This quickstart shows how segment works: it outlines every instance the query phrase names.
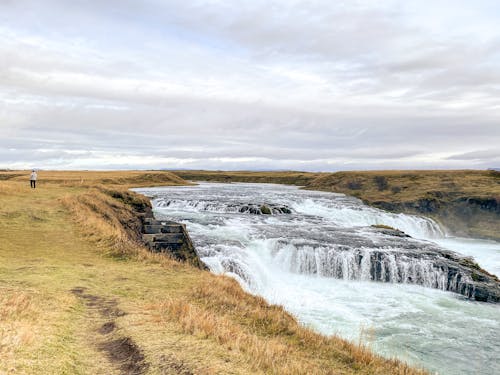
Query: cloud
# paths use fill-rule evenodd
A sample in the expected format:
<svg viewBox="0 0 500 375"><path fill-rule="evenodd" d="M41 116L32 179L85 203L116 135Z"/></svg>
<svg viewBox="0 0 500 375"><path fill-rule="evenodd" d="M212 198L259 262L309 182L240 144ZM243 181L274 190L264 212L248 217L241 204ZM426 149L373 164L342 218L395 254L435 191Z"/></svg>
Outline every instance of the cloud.
<svg viewBox="0 0 500 375"><path fill-rule="evenodd" d="M462 161L475 160L493 160L499 162L500 160L500 150L483 150L464 153L460 154L456 154L448 157L447 160L458 160Z"/></svg>
<svg viewBox="0 0 500 375"><path fill-rule="evenodd" d="M318 170L394 168L485 168L499 160L494 152L472 157L480 150L496 150L500 142L500 34L495 2L479 1L472 9L468 2L434 1L432 16L426 12L430 3L411 1L354 1L343 4L323 1L230 2L224 1L95 1L21 1L0 3L0 167L47 166L61 168L144 168L181 167L231 169L297 169Z"/></svg>

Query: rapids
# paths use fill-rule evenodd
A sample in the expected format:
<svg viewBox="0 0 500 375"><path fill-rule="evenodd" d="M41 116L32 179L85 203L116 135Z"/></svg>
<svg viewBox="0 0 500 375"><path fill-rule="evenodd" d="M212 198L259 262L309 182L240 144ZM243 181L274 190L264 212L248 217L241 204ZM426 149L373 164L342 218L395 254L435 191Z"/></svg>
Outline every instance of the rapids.
<svg viewBox="0 0 500 375"><path fill-rule="evenodd" d="M134 190L151 197L156 218L177 220L186 224L200 257L212 272L226 274L237 279L247 291L263 296L270 302L282 305L303 323L325 334L337 334L352 340L362 340L370 344L375 351L387 356L394 356L441 374L487 374L500 373L500 306L475 302L443 290L458 291L465 280L449 280L433 262L433 256L444 248L474 257L484 269L499 274L500 243L447 237L446 232L430 219L416 216L390 213L366 206L357 199L338 194L300 190L290 186L265 184L221 184L203 183L198 186L188 187L143 188ZM390 234L371 226L379 224L394 227L414 238Z"/></svg>

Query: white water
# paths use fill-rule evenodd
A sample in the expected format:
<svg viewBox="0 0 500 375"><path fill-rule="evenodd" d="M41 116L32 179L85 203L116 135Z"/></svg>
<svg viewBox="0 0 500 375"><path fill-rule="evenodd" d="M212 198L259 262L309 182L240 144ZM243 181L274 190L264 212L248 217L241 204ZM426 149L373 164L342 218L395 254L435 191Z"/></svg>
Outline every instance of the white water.
<svg viewBox="0 0 500 375"><path fill-rule="evenodd" d="M302 322L325 334L337 333L349 339L371 341L374 350L388 356L395 356L443 374L500 374L498 359L500 355L500 311L499 306L468 301L456 294L409 284L370 282L369 257L364 255L359 263L360 255L379 253L384 256L382 275L390 282L415 282L436 288L442 287L443 281L426 256L408 257L405 252L425 252L433 249L431 241L464 254L475 256L483 268L497 273L500 260L500 244L493 242L447 238L437 224L428 219L407 215L396 215L365 206L358 200L340 195L299 190L290 186L254 184L203 184L193 187L136 189L152 197L157 216L185 222L201 257L214 273L225 273L234 277L249 291L263 296L270 302L282 305ZM285 205L294 211L289 215L255 215L239 212L237 208L250 203ZM423 241L388 236L370 227L373 223L394 226ZM373 338L361 334L364 330L373 331Z"/></svg>

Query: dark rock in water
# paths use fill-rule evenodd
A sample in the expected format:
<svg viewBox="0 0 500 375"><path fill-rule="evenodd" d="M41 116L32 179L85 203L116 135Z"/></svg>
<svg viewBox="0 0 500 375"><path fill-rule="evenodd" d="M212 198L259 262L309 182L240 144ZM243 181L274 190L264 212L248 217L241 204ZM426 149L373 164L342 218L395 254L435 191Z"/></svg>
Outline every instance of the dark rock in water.
<svg viewBox="0 0 500 375"><path fill-rule="evenodd" d="M242 204L237 210L237 212L242 213L247 213L257 215L272 215L287 214L291 214L292 210L288 207L284 205L266 204L261 205L251 204ZM233 211L230 208L229 211Z"/></svg>
<svg viewBox="0 0 500 375"><path fill-rule="evenodd" d="M376 228L380 233L387 235L399 237L412 237L400 230L389 226L383 225L371 225L372 228Z"/></svg>
<svg viewBox="0 0 500 375"><path fill-rule="evenodd" d="M252 214L256 214L259 215L261 214L260 210L256 207L249 207L249 208L248 212Z"/></svg>
<svg viewBox="0 0 500 375"><path fill-rule="evenodd" d="M291 214L292 210L288 206L280 204L264 203L246 203L230 201L228 202L223 202L215 200L195 200L187 202L182 200L165 200L160 198L156 198L156 203L158 207L166 208L169 207L181 206L188 209L193 209L197 211L228 213L243 213L257 215L270 215Z"/></svg>
<svg viewBox="0 0 500 375"><path fill-rule="evenodd" d="M260 208L260 210L262 214L266 214L267 215L272 214L272 213L271 209L267 206L266 205L262 205Z"/></svg>

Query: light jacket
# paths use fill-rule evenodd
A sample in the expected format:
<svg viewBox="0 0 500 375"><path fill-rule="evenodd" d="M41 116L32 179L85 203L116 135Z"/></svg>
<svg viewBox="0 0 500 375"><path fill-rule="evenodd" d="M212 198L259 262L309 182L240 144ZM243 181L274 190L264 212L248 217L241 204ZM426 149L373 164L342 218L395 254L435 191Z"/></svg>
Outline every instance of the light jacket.
<svg viewBox="0 0 500 375"><path fill-rule="evenodd" d="M30 180L35 181L37 180L37 174L36 172L32 172L30 176Z"/></svg>

